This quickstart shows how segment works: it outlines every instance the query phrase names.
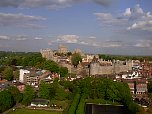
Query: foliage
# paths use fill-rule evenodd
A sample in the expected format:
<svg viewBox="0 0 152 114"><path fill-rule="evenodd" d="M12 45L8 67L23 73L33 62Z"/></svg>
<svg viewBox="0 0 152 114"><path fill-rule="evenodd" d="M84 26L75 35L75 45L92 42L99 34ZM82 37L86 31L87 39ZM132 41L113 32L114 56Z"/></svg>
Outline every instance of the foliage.
<svg viewBox="0 0 152 114"><path fill-rule="evenodd" d="M85 114L85 109L84 111L85 107L85 96L82 96L78 105L76 112L76 114Z"/></svg>
<svg viewBox="0 0 152 114"><path fill-rule="evenodd" d="M35 96L35 94L34 90L31 86L27 85L26 85L23 95L23 97L22 104L26 105L26 106L30 104L32 100Z"/></svg>
<svg viewBox="0 0 152 114"><path fill-rule="evenodd" d="M65 77L68 73L68 68L66 67L60 67L60 73L61 77Z"/></svg>
<svg viewBox="0 0 152 114"><path fill-rule="evenodd" d="M62 114L62 112L56 111L52 111L48 110L50 111L44 110L33 110L25 108L21 108L23 109L17 109L9 114Z"/></svg>
<svg viewBox="0 0 152 114"><path fill-rule="evenodd" d="M6 67L2 73L5 79L9 81L13 80L13 69L10 67Z"/></svg>
<svg viewBox="0 0 152 114"><path fill-rule="evenodd" d="M55 94L55 88L54 88L49 84L45 83L47 82L42 81L39 88L39 97L46 99L49 99L50 100L54 98Z"/></svg>
<svg viewBox="0 0 152 114"><path fill-rule="evenodd" d="M75 66L73 67L77 67L77 66L81 61L82 63L82 59L80 54L78 53L74 53L71 58L72 64Z"/></svg>
<svg viewBox="0 0 152 114"><path fill-rule="evenodd" d="M66 89L57 82L59 81L55 81L51 84L45 83L47 82L42 81L40 85L39 92L39 97L46 99L52 100L53 99L60 100L60 101L64 100L69 99L70 94L71 96L70 92L64 90Z"/></svg>
<svg viewBox="0 0 152 114"><path fill-rule="evenodd" d="M8 87L7 89L11 94L13 97L15 102L17 103L21 102L23 96L22 95L19 91L17 87L13 86Z"/></svg>
<svg viewBox="0 0 152 114"><path fill-rule="evenodd" d="M123 60L121 61L130 60L138 60L142 62L145 60L150 61L152 61L152 57L150 56L132 56L118 55L111 55L103 54L99 54L99 58L101 58L105 60L115 60L113 59L118 60Z"/></svg>
<svg viewBox="0 0 152 114"><path fill-rule="evenodd" d="M28 66L38 66L36 67L41 68L41 67L40 63L41 65L45 59L43 58L42 57L40 53L34 52L27 52L29 53L23 52L0 52L0 64L7 66L15 65L16 66L25 66L23 67Z"/></svg>
<svg viewBox="0 0 152 114"><path fill-rule="evenodd" d="M19 70L15 70L13 73L14 78L13 76L13 78L19 80Z"/></svg>
<svg viewBox="0 0 152 114"><path fill-rule="evenodd" d="M80 98L80 94L76 94L70 107L68 111L68 114L75 114L75 112L77 108L79 101Z"/></svg>
<svg viewBox="0 0 152 114"><path fill-rule="evenodd" d="M134 103L130 103L128 108L129 108L130 113L132 114L136 114L140 112L140 114L144 114L143 110L138 104Z"/></svg>
<svg viewBox="0 0 152 114"><path fill-rule="evenodd" d="M6 110L10 108L14 105L14 100L11 94L11 93L6 90L2 91L0 93L0 113L5 111Z"/></svg>
<svg viewBox="0 0 152 114"><path fill-rule="evenodd" d="M52 72L57 72L58 74L59 70L59 67L57 63L53 61L49 60L47 62L46 60L43 64L43 69L50 70Z"/></svg>
<svg viewBox="0 0 152 114"><path fill-rule="evenodd" d="M152 93L152 81L149 81L147 85L148 91L148 93Z"/></svg>
<svg viewBox="0 0 152 114"><path fill-rule="evenodd" d="M63 101L64 100L68 99L68 97L69 93L64 90L64 88L60 87L56 89L55 98L57 100Z"/></svg>

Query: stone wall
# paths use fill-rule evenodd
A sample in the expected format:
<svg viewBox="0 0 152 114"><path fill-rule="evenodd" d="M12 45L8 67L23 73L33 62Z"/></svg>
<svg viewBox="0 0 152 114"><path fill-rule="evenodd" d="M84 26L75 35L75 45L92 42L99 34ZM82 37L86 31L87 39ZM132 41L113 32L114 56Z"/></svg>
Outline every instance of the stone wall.
<svg viewBox="0 0 152 114"><path fill-rule="evenodd" d="M122 72L130 70L132 70L132 62L130 61L129 60L126 64L126 65L115 63L111 66L100 66L100 63L91 63L90 66L90 75L99 75L106 74L110 74L117 73L115 74Z"/></svg>

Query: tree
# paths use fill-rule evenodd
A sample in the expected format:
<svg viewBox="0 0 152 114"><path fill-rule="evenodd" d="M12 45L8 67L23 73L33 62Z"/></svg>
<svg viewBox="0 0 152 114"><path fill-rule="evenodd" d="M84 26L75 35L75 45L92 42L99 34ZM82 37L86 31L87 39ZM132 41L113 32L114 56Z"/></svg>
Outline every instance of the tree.
<svg viewBox="0 0 152 114"><path fill-rule="evenodd" d="M74 53L72 56L71 60L73 65L75 66L73 67L77 67L77 66L81 61L82 63L82 58L80 54L78 53Z"/></svg>
<svg viewBox="0 0 152 114"><path fill-rule="evenodd" d="M54 98L55 94L55 88L54 88L49 84L45 83L47 82L42 81L39 88L39 97L46 99L52 100L50 99Z"/></svg>
<svg viewBox="0 0 152 114"><path fill-rule="evenodd" d="M47 70L50 70L52 72L57 72L58 74L59 70L59 67L57 63L53 61L49 60L47 62L46 60L43 64L43 68Z"/></svg>
<svg viewBox="0 0 152 114"><path fill-rule="evenodd" d="M30 104L32 100L35 96L35 94L34 90L31 86L27 85L26 86L23 94L23 98L22 103L27 106L28 105Z"/></svg>
<svg viewBox="0 0 152 114"><path fill-rule="evenodd" d="M128 108L131 114L139 114L137 113L141 114L144 114L144 111L142 107L135 103L130 103Z"/></svg>
<svg viewBox="0 0 152 114"><path fill-rule="evenodd" d="M68 68L66 67L60 67L60 73L61 77L65 77L68 73Z"/></svg>
<svg viewBox="0 0 152 114"><path fill-rule="evenodd" d="M68 111L68 114L75 114L77 108L80 98L80 94L76 94L70 107Z"/></svg>
<svg viewBox="0 0 152 114"><path fill-rule="evenodd" d="M73 54L71 52L67 52L67 56L71 56Z"/></svg>
<svg viewBox="0 0 152 114"><path fill-rule="evenodd" d="M13 78L13 69L10 67L6 67L2 73L5 79L9 81L11 81Z"/></svg>
<svg viewBox="0 0 152 114"><path fill-rule="evenodd" d="M152 93L152 81L149 81L147 86L148 90L148 93Z"/></svg>
<svg viewBox="0 0 152 114"><path fill-rule="evenodd" d="M11 94L13 97L15 102L17 103L21 102L22 98L22 94L19 92L18 88L14 86L11 86L6 89L11 93Z"/></svg>
<svg viewBox="0 0 152 114"><path fill-rule="evenodd" d="M10 108L14 105L14 100L11 94L11 93L6 90L2 91L0 93L0 113L1 113Z"/></svg>
<svg viewBox="0 0 152 114"><path fill-rule="evenodd" d="M15 70L13 73L14 77L14 79L17 79L18 81L19 77L19 70Z"/></svg>

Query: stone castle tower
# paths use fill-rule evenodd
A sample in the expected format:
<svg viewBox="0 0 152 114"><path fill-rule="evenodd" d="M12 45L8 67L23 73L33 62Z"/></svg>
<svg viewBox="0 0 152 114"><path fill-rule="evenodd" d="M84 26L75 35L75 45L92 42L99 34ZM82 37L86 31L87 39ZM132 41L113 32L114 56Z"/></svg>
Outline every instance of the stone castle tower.
<svg viewBox="0 0 152 114"><path fill-rule="evenodd" d="M98 74L98 73L100 69L100 64L98 60L98 57L97 59L94 55L94 57L90 64L90 75L94 75Z"/></svg>

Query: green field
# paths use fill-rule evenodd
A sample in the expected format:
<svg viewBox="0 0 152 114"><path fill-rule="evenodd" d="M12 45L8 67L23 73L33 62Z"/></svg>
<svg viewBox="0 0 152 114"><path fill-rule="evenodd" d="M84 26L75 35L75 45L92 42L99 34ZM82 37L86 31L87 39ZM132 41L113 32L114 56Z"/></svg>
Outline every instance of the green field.
<svg viewBox="0 0 152 114"><path fill-rule="evenodd" d="M38 110L24 109L18 109L8 114L62 114L62 112L49 111L43 110Z"/></svg>

